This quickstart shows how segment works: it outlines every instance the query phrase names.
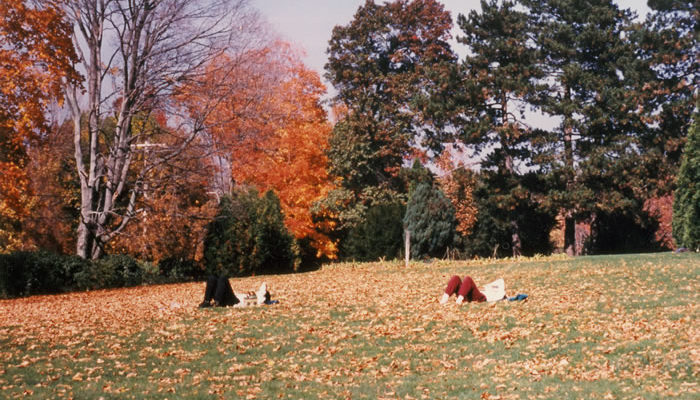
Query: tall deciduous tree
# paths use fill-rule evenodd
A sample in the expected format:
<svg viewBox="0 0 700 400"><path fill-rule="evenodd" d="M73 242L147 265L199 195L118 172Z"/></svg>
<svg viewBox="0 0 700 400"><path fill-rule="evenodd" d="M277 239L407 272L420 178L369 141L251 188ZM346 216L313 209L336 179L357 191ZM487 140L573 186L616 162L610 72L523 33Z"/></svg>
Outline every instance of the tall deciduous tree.
<svg viewBox="0 0 700 400"><path fill-rule="evenodd" d="M419 106L427 95L442 88L437 82L439 71L448 72L455 57L447 41L450 37L451 17L436 0L398 0L380 6L369 0L357 10L353 19L347 26L335 26L328 48L329 60L325 67L326 76L338 92L334 102L344 105L346 110L344 118L337 123L333 131L329 153L331 174L340 180L342 191L350 197L349 207L367 208L385 197L396 199L396 195L405 191L403 184L397 177L405 160L413 155L415 147L422 144L437 147L444 132L438 119L426 112L428 108ZM340 220L351 220L349 216Z"/></svg>
<svg viewBox="0 0 700 400"><path fill-rule="evenodd" d="M0 3L0 64L2 68L0 75L0 232L0 248L6 247L18 237L2 227L7 222L14 224L27 214L31 191L29 179L26 173L27 159L27 147L36 139L48 131L47 108L52 102L61 100L61 79L74 82L77 76L71 66L75 56L70 38L71 27L60 7L61 1L50 1L36 2L28 0L10 0Z"/></svg>
<svg viewBox="0 0 700 400"><path fill-rule="evenodd" d="M70 122L66 122L52 126L48 133L33 143L28 152L29 161L27 167L32 196L32 200L30 213L22 219L22 229L25 245L47 250L62 254L71 254L75 248L75 231L78 219L80 191L75 171L72 143L72 130Z"/></svg>
<svg viewBox="0 0 700 400"><path fill-rule="evenodd" d="M206 67L202 79L184 87L177 99L193 114L205 115L204 126L203 145L210 147L215 176L212 189L220 195L228 194L233 190L236 179L233 175L234 163L245 166L251 164L253 151L270 139L281 118L277 105L279 101L274 92L280 87L288 75L287 65L282 61L284 57L282 47L288 49L287 45L277 46L268 43L246 49L242 53L226 52L210 62ZM209 112L208 110L213 98L217 101Z"/></svg>
<svg viewBox="0 0 700 400"><path fill-rule="evenodd" d="M328 159L325 154L331 129L325 112L320 103L320 98L326 92L317 73L311 71L299 62L290 63L285 79L275 92L274 97L278 100L277 112L280 116L279 122L268 140L256 151L251 153L253 160L248 164L235 163L234 175L237 180L254 184L263 191L273 190L278 194L285 217L285 223L292 234L298 239L309 239L318 256L335 257L336 245L316 228L310 210L315 203L324 197L333 186L327 172Z"/></svg>
<svg viewBox="0 0 700 400"><path fill-rule="evenodd" d="M133 218L133 222L126 227L119 236L107 244L108 253L114 251L133 255L141 259L157 263L186 264L193 265L202 259L202 247L207 224L214 215L216 203L214 198L207 193L210 189L212 176L208 155L208 149L196 143L191 144L175 159L167 163L158 163L160 149L168 150L169 145L180 140L177 132L171 132L165 124L164 115L160 113L146 119L136 118L139 130L148 131L149 141L162 145L148 151L136 154L132 162L132 168L139 170L149 168L148 173L145 177L139 211Z"/></svg>
<svg viewBox="0 0 700 400"><path fill-rule="evenodd" d="M539 105L543 112L561 121L555 130L542 135L536 144L542 152L536 155L538 163L553 179L548 198L552 207L560 209L565 221L565 249L568 254L575 254L575 221L599 209L610 211L622 207L629 201L635 201L635 192L642 174L637 173L641 166L637 162L639 155L639 133L645 129L641 115L635 111L642 101L633 93L639 78L648 68L635 57L635 47L630 40L632 15L630 11L620 9L610 0L583 1L575 0L552 1L544 0L523 0L530 10L537 33L536 42L542 54L539 60L545 75L546 90L540 91Z"/></svg>
<svg viewBox="0 0 700 400"><path fill-rule="evenodd" d="M260 49L250 51L241 63L227 55L216 60L208 70L209 80L203 86L191 88L189 95L184 98L189 107L197 107L202 100L219 94L221 100L206 122L209 128L207 132L219 178L216 185L221 193L230 193L230 182L252 185L262 191L273 190L279 196L287 227L297 239L308 240L319 256L333 257L336 251L334 243L316 229L310 210L313 204L326 195L332 186L327 171L327 158L325 153L331 128L320 102L325 89L318 75L304 66L296 52L287 43L277 42ZM217 92L216 83L228 80L237 91Z"/></svg>
<svg viewBox="0 0 700 400"><path fill-rule="evenodd" d="M196 78L208 62L226 48L241 43L249 28L245 0L215 0L203 2L196 0L74 0L66 3L63 7L74 29L73 41L79 55L78 69L86 76L82 85L66 83L64 89L73 122L75 155L81 190L81 210L77 236L77 254L86 258L97 258L103 253L104 246L124 229L138 210L138 202L148 168L135 171L132 165L136 152L150 149L146 133L135 128L134 120L137 115L145 115L155 109L167 109L175 115L170 120L188 133L182 140L171 147L169 154L161 153L160 161L164 162L177 156L202 129L202 116L178 115L179 108L173 107L173 93L183 84ZM114 119L114 133L106 131L104 125L109 117ZM83 117L87 120L86 134L81 130Z"/></svg>

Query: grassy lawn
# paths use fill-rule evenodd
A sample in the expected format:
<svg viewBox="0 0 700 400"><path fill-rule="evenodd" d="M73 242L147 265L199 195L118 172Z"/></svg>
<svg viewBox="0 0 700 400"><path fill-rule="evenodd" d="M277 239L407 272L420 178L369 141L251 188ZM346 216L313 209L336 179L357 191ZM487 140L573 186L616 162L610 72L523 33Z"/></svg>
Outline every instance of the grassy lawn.
<svg viewBox="0 0 700 400"><path fill-rule="evenodd" d="M310 273L231 279L234 289L252 290L265 280L280 304L246 309L196 309L205 289L203 283L156 286L0 301L0 398L282 398L367 398L469 398L512 399L699 398L700 336L700 254L661 254L568 258L561 257L503 261L415 263L406 269L399 263L335 264ZM508 294L528 293L528 301L487 304L439 305L437 300L448 278L453 274L471 275L480 286L499 277L505 278Z"/></svg>

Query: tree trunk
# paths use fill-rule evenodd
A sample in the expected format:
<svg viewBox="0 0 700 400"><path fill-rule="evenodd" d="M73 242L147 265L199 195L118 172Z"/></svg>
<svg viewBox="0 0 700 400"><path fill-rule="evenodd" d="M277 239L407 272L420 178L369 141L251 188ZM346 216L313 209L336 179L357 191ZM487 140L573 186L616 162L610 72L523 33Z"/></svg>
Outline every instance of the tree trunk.
<svg viewBox="0 0 700 400"><path fill-rule="evenodd" d="M571 213L567 213L565 216L565 232L564 236L565 242L565 251L567 255L572 256L577 255L576 244L576 240L575 219L571 215Z"/></svg>
<svg viewBox="0 0 700 400"><path fill-rule="evenodd" d="M88 238L89 232L86 225L81 221L78 226L77 234L76 253L79 257L87 259L89 254L88 249L89 245L88 242Z"/></svg>
<svg viewBox="0 0 700 400"><path fill-rule="evenodd" d="M571 196L575 188L574 175L574 163L573 154L572 129L570 126L566 126L565 129L564 141L565 151L565 162L566 188L568 196ZM573 213L573 206L571 203L567 205L569 208L564 210L565 222L565 231L564 235L565 243L564 243L566 254L572 256L577 255L576 243L575 220Z"/></svg>
<svg viewBox="0 0 700 400"><path fill-rule="evenodd" d="M572 194L575 189L575 173L573 131L572 114L566 114L563 122L564 132L564 168L565 172L567 197L569 200L565 206L564 214L565 222L564 244L566 254L570 256L577 256L576 241L576 237L574 211L574 201ZM565 99L570 100L572 95L570 87L565 86Z"/></svg>
<svg viewBox="0 0 700 400"><path fill-rule="evenodd" d="M522 245L521 240L519 234L519 226L518 222L513 218L510 223L511 223L512 235L512 253L513 257L517 257L521 256L522 252Z"/></svg>
<svg viewBox="0 0 700 400"><path fill-rule="evenodd" d="M511 147L511 137L512 127L507 120L508 110L508 100L506 95L500 100L503 115L501 123L502 123L501 145L505 154L504 165L506 173L513 178L515 177L515 171L513 157L509 152ZM522 249L522 245L519 233L519 225L516 219L517 217L516 212L512 210L510 212L509 210L511 231L511 246L513 258L521 255Z"/></svg>
<svg viewBox="0 0 700 400"><path fill-rule="evenodd" d="M516 211L509 211L510 216L511 238L511 243L512 253L513 257L517 257L521 255L522 249L522 245L519 233L520 229L517 220ZM512 156L510 154L506 154L505 163L506 171L512 176L516 175L515 174Z"/></svg>
<svg viewBox="0 0 700 400"><path fill-rule="evenodd" d="M106 244L120 233L138 211L136 206L137 196L142 190L141 184L147 173L147 166L135 172L131 164L134 148L142 138L132 131L132 119L137 115L147 118L154 107L167 105L162 99L170 99L174 90L200 73L203 67L225 50L236 33L249 21L251 33L255 28L255 20L247 20L247 0L214 0L203 2L196 0L91 0L65 2L64 8L74 27L74 44L80 59L79 71L86 77L81 89L69 83L64 88L74 123L75 158L81 193L80 219L77 234L76 252L80 257L96 259L102 256ZM187 139L169 149L167 154L161 153L161 164L177 157L204 127L201 117L193 117L188 128ZM102 47L105 30L116 43L109 50ZM115 119L114 134L105 131L107 115ZM83 89L85 93L82 105L78 100L78 93ZM87 118L87 133L81 125L82 118ZM113 80L111 93L108 88L107 80ZM129 198L126 205L121 204L127 193ZM214 108L204 107L205 112Z"/></svg>

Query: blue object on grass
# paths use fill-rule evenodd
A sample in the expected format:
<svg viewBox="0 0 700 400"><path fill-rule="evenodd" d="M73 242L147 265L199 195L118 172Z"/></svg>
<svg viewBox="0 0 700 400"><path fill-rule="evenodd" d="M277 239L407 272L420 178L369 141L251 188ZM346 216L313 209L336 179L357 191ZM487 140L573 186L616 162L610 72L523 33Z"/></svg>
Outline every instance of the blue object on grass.
<svg viewBox="0 0 700 400"><path fill-rule="evenodd" d="M509 301L520 301L524 300L528 298L528 295L526 294L518 294L518 295L508 298Z"/></svg>
<svg viewBox="0 0 700 400"><path fill-rule="evenodd" d="M277 300L267 300L263 303L267 305L277 304L280 302Z"/></svg>

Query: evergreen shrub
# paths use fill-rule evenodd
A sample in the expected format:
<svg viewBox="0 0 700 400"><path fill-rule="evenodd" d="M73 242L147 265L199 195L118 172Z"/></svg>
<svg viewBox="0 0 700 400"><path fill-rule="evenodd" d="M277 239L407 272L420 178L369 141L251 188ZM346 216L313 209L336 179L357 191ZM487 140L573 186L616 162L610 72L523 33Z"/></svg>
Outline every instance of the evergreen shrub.
<svg viewBox="0 0 700 400"><path fill-rule="evenodd" d="M189 280L196 277L201 277L202 273L173 274L165 279L161 275L157 266L139 261L127 255L108 255L97 261L86 260L74 255L62 255L43 250L37 251L18 251L6 254L0 254L0 298L10 298L42 294L52 294L80 290L92 290L106 288L115 288L157 283ZM187 265L183 264L177 267L178 271L199 270L196 265Z"/></svg>
<svg viewBox="0 0 700 400"><path fill-rule="evenodd" d="M415 258L430 257L441 257L445 256L447 249L453 242L457 223L454 208L449 200L439 189L428 183L420 183L410 194L403 225L411 232L411 257Z"/></svg>
<svg viewBox="0 0 700 400"><path fill-rule="evenodd" d="M351 229L346 239L343 243L342 252L343 258L361 261L373 261L381 258L390 259L397 258L401 253L403 245L403 219L405 212L405 205L398 203L393 203L376 205L368 209L364 218L358 225Z"/></svg>
<svg viewBox="0 0 700 400"><path fill-rule="evenodd" d="M289 271L298 268L298 250L293 237L284 225L284 218L278 198L271 190L260 197L254 188L237 189L231 196L222 197L217 214L208 227L204 245L204 259L207 273L217 275L238 276L269 272Z"/></svg>
<svg viewBox="0 0 700 400"><path fill-rule="evenodd" d="M76 256L61 255L42 250L40 251L19 251L7 254L0 254L0 297L10 297L27 296L37 294L44 294L59 293L71 290L74 285L73 274L86 268L91 263Z"/></svg>
<svg viewBox="0 0 700 400"><path fill-rule="evenodd" d="M508 178L496 173L483 172L478 175L478 180L474 192L474 198L477 209L477 216L475 224L467 237L459 237L458 246L467 258L479 257L483 258L492 257L513 257L512 241L513 233L512 219L517 223L521 247L521 256L533 256L537 254L549 254L554 250L554 246L550 238L550 233L556 224L556 213L547 209L532 199L530 195L526 196L516 195L522 192L533 193L536 187L542 185L536 180L532 181L533 175L521 177L519 182L508 181ZM519 189L520 184L524 189Z"/></svg>
<svg viewBox="0 0 700 400"><path fill-rule="evenodd" d="M689 130L680 168L677 177L676 184L677 188L674 195L673 216L673 235L678 245L700 252L700 132L698 132L698 114L694 115L694 121Z"/></svg>
<svg viewBox="0 0 700 400"><path fill-rule="evenodd" d="M75 288L81 290L89 290L135 286L145 283L153 283L146 280L150 274L146 273L147 264L143 264L128 255L117 254L119 255L108 255L98 260L90 262L82 269L76 272L73 277Z"/></svg>
<svg viewBox="0 0 700 400"><path fill-rule="evenodd" d="M188 281L201 279L205 276L204 271L196 261L189 259L185 259L181 257L169 257L163 259L158 262L157 269L159 275L161 279L167 282L172 281Z"/></svg>

